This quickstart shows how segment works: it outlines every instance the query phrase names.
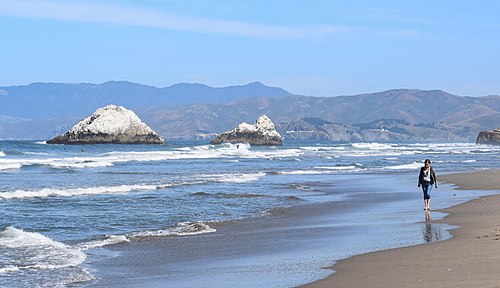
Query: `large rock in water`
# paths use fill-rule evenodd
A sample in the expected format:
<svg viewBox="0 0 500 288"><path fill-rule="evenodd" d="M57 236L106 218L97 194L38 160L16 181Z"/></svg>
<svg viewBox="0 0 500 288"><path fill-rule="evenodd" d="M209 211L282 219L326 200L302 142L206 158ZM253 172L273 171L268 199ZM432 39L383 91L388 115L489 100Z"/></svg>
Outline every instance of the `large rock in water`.
<svg viewBox="0 0 500 288"><path fill-rule="evenodd" d="M73 128L63 135L57 136L51 140L47 141L48 144L164 144L164 140L154 131L139 119L139 117L132 111L121 106L109 105L95 111L91 116L84 119L74 126Z"/></svg>
<svg viewBox="0 0 500 288"><path fill-rule="evenodd" d="M248 143L255 146L263 146L282 145L282 136L277 132L273 123L265 114L259 117L254 125L243 123L239 124L239 126L232 130L221 134L211 141L210 144L233 143Z"/></svg>
<svg viewBox="0 0 500 288"><path fill-rule="evenodd" d="M481 131L478 136L476 140L476 144L485 144L500 145L500 128L498 128L491 131Z"/></svg>

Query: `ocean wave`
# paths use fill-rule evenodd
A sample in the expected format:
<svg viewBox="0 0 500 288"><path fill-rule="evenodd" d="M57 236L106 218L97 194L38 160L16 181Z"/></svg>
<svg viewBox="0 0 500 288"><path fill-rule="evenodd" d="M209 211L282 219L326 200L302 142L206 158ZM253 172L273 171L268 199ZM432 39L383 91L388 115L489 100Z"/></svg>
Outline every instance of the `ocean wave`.
<svg viewBox="0 0 500 288"><path fill-rule="evenodd" d="M329 158L348 157L379 157L392 158L402 155L435 154L464 154L487 153L499 151L497 147L485 145L478 145L471 143L427 144L409 144L353 143L348 146L344 145L334 146L315 146L295 148L254 148L247 144L236 144L206 145L176 148L169 147L165 150L141 151L117 151L94 155L74 155L70 157L52 157L38 153L31 154L42 157L24 158L11 158L2 156L0 160L0 170L18 169L24 166L33 166L40 165L47 166L57 169L78 169L104 167L112 166L118 163L162 161L189 159L222 159L235 162L242 158L277 159L289 158L301 161L300 156L314 154Z"/></svg>
<svg viewBox="0 0 500 288"><path fill-rule="evenodd" d="M343 146L305 146L301 147L300 148L300 149L313 152L332 151L345 151L347 148Z"/></svg>
<svg viewBox="0 0 500 288"><path fill-rule="evenodd" d="M299 148L307 154L314 153L318 153L324 157L338 158L339 157L377 157L394 158L398 156L405 155L436 154L471 154L492 153L500 150L498 147L487 145L477 145L474 143L428 143L422 144L418 143L414 144L388 143L354 143L350 144L340 144L336 146L303 146Z"/></svg>
<svg viewBox="0 0 500 288"><path fill-rule="evenodd" d="M125 185L109 186L80 187L76 188L44 188L37 190L20 190L0 192L0 200L21 199L52 197L63 197L86 196L105 194L123 194L135 191L143 191L165 189L188 185L197 185L211 182L222 183L240 183L256 181L267 174L263 172L258 172L256 173L232 173L224 174L202 175L197 175L197 180L180 180L175 182L162 184Z"/></svg>
<svg viewBox="0 0 500 288"><path fill-rule="evenodd" d="M6 155L1 149L0 152L0 157L5 157Z"/></svg>
<svg viewBox="0 0 500 288"><path fill-rule="evenodd" d="M129 192L133 191L144 190L153 190L158 189L156 185L120 185L118 186L102 186L82 188L68 188L64 189L50 188L45 188L38 190L28 191L30 190L18 190L10 192L0 192L0 199L6 200L13 199L20 199L40 197L45 197L58 196L62 197L81 196L87 195L108 194L120 194Z"/></svg>
<svg viewBox="0 0 500 288"><path fill-rule="evenodd" d="M100 167L113 166L114 161L108 158L94 157L68 157L64 158L39 158L23 159L25 158L17 159L0 159L0 170L3 167L16 167L20 168L24 166L49 166L53 168L93 168Z"/></svg>
<svg viewBox="0 0 500 288"><path fill-rule="evenodd" d="M348 165L346 166L318 166L314 167L311 169L304 169L289 171L283 171L277 172L277 174L284 175L302 175L325 174L335 174L341 172L356 172L364 170L361 165Z"/></svg>
<svg viewBox="0 0 500 288"><path fill-rule="evenodd" d="M353 172L374 171L372 172L387 170L417 170L422 167L422 163L414 161L414 162L408 164L394 165L385 166L379 167L365 167L360 164L356 164L344 166L316 166L310 169L304 169L288 171L283 171L277 172L274 174L285 175L303 175L326 174L333 174L347 172Z"/></svg>
<svg viewBox="0 0 500 288"><path fill-rule="evenodd" d="M318 169L331 170L340 171L355 170L363 167L362 166L361 164L353 164L355 165L341 166L317 166L313 168Z"/></svg>
<svg viewBox="0 0 500 288"><path fill-rule="evenodd" d="M7 273L16 272L20 270L21 269L17 266L13 265L7 265L7 266L0 268L0 275Z"/></svg>
<svg viewBox="0 0 500 288"><path fill-rule="evenodd" d="M203 234L216 232L216 229L212 228L208 224L201 222L180 222L176 226L165 229L158 230L137 232L130 235L129 239L146 238L156 237L177 236L185 236Z"/></svg>
<svg viewBox="0 0 500 288"><path fill-rule="evenodd" d="M40 165L49 166L56 169L65 168L75 169L105 167L112 166L118 163L137 162L165 161L187 159L212 159L217 158L235 160L234 158L254 158L275 159L291 157L296 157L303 152L299 149L264 149L252 150L249 144L227 144L223 145L211 145L176 148L171 148L171 150L139 151L130 151L126 152L120 151L110 152L98 155L62 157L22 158L8 159L3 159L0 162L0 168L13 169L8 167L16 167ZM42 154L32 154L36 156Z"/></svg>
<svg viewBox="0 0 500 288"><path fill-rule="evenodd" d="M34 232L27 232L12 226L6 226L0 233L0 246L3 250L2 260L5 266L0 267L0 273L9 273L21 270L38 269L56 269L77 266L85 261L87 256L80 249L72 247L60 242L55 241L41 234Z"/></svg>
<svg viewBox="0 0 500 288"><path fill-rule="evenodd" d="M213 194L205 192L198 192L191 194L194 196L204 196L208 197L227 198L257 198L270 197L272 196L262 194L248 193L244 193L240 194L236 193L215 193Z"/></svg>
<svg viewBox="0 0 500 288"><path fill-rule="evenodd" d="M117 244L125 242L130 242L130 240L124 235L108 235L101 239L95 240L88 242L78 244L77 247L82 250L87 250L102 247L104 246Z"/></svg>
<svg viewBox="0 0 500 288"><path fill-rule="evenodd" d="M183 236L196 235L215 232L217 230L202 222L180 222L174 226L165 229L140 231L124 235L108 235L103 238L77 244L74 246L81 250L88 250L110 245L115 245L145 238L167 237L172 236Z"/></svg>
<svg viewBox="0 0 500 288"><path fill-rule="evenodd" d="M313 191L316 190L311 187L306 185L300 184L290 184L289 187L295 189L303 191Z"/></svg>
<svg viewBox="0 0 500 288"><path fill-rule="evenodd" d="M414 163L398 165L388 166L387 166L382 169L399 170L418 170L421 166L422 168L422 163L420 162L412 162Z"/></svg>
<svg viewBox="0 0 500 288"><path fill-rule="evenodd" d="M233 173L214 175L207 175L202 177L206 178L205 177L215 182L237 183L247 182L251 182L259 180L262 177L266 175L266 173L262 172L258 172L254 173Z"/></svg>
<svg viewBox="0 0 500 288"><path fill-rule="evenodd" d="M277 172L277 174L284 175L305 175L324 174L330 174L337 173L331 170L294 170L292 171L283 171Z"/></svg>
<svg viewBox="0 0 500 288"><path fill-rule="evenodd" d="M381 150L385 150L390 149L394 147L394 144L375 143L354 143L350 145L353 146L351 147L358 149Z"/></svg>
<svg viewBox="0 0 500 288"><path fill-rule="evenodd" d="M249 144L232 144L226 143L219 145L207 145L187 147L178 148L168 151L152 151L130 152L111 152L106 155L109 157L116 157L117 161L163 161L168 160L191 159L236 158L262 158L267 159L292 157L300 155L301 151L298 149L287 149L275 150L271 149L259 150L253 150Z"/></svg>
<svg viewBox="0 0 500 288"><path fill-rule="evenodd" d="M8 170L12 170L19 169L23 166L22 165L17 163L4 163L0 162L0 171Z"/></svg>

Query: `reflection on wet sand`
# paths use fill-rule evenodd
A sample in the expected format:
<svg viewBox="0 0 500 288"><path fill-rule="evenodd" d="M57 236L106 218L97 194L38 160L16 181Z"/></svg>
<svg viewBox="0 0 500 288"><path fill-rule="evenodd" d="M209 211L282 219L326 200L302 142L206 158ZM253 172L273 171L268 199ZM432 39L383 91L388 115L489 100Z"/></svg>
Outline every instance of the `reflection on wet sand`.
<svg viewBox="0 0 500 288"><path fill-rule="evenodd" d="M428 243L438 241L442 239L441 230L441 229L440 225L433 225L430 211L426 211L425 218L425 228L423 232L423 237L425 242Z"/></svg>

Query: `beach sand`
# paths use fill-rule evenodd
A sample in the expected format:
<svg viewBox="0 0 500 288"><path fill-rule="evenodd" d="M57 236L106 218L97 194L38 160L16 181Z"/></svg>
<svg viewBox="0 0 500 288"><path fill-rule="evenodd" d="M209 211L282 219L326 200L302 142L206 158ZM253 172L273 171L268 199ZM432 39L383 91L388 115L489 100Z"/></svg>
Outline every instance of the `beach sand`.
<svg viewBox="0 0 500 288"><path fill-rule="evenodd" d="M342 260L329 268L337 271L325 279L302 286L310 288L317 287L431 287L500 287L500 195L493 195L479 198L442 211L451 214L444 219L437 221L427 221L426 226L435 223L445 223L460 227L451 231L454 237L449 240L365 254ZM500 170L469 173L462 173L438 177L439 181L457 185L457 189L478 190L500 190Z"/></svg>

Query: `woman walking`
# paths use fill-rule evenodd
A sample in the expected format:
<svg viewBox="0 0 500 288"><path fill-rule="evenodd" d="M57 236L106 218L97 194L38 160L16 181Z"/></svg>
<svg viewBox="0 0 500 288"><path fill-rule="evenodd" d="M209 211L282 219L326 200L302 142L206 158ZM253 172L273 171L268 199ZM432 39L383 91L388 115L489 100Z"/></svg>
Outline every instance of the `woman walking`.
<svg viewBox="0 0 500 288"><path fill-rule="evenodd" d="M431 198L430 194L432 190L432 188L433 184L437 189L438 187L438 183L434 170L431 166L431 162L428 158L424 161L424 165L425 166L421 167L419 176L418 187L422 186L423 193L424 197L424 202L425 206L424 210L430 211L430 198Z"/></svg>

